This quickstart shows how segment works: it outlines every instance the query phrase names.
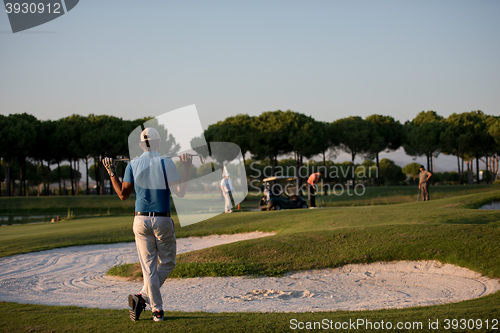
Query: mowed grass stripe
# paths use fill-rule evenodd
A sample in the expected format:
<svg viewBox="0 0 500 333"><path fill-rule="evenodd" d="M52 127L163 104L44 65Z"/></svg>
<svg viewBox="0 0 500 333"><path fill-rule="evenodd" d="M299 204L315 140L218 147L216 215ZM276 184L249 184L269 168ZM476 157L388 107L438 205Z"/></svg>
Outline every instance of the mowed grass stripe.
<svg viewBox="0 0 500 333"><path fill-rule="evenodd" d="M362 326L353 331L436 332L428 327L429 322L439 321L439 331L482 332L496 332L492 328L492 320L500 317L500 292L477 299L442 305L401 309L366 311L347 311L304 313L217 313L195 312L165 312L165 322L156 323L150 320L151 311L144 311L139 322L132 322L128 317L128 310L93 309L70 306L61 307L0 302L0 332L140 332L276 332L311 331L311 330L291 330L291 321L302 322L322 322L325 318L328 323L345 322L360 320L375 322L389 322L395 327L399 323L409 323L414 329L370 330ZM481 320L481 329L475 328L461 330L445 329L445 319L464 319ZM333 328L313 331L339 332L347 331ZM485 328L488 319L489 329Z"/></svg>
<svg viewBox="0 0 500 333"><path fill-rule="evenodd" d="M5 212L9 213L17 211L35 212L54 211L66 210L69 206L72 209L100 209L105 210L109 208L133 209L135 204L132 196L131 200L122 201L118 199L116 195L81 195L77 196L53 196L49 197L45 196L35 197L0 197L0 214Z"/></svg>
<svg viewBox="0 0 500 333"><path fill-rule="evenodd" d="M365 191L362 196L354 195L351 189L349 193L345 191L340 195L336 195L320 196L327 206L369 205L382 205L409 202L415 202L418 194L418 186L392 186L384 187L370 186L365 188ZM432 200L456 197L470 194L483 193L489 191L498 191L499 185L488 185L483 184L479 185L452 185L448 186L442 185L430 186L430 196ZM362 193L362 188L358 187L356 193Z"/></svg>
<svg viewBox="0 0 500 333"><path fill-rule="evenodd" d="M28 224L7 226L0 227L0 257L16 254L25 253L69 246L80 245L100 244L135 241L132 230L132 217L122 217L90 218L70 220L53 223Z"/></svg>
<svg viewBox="0 0 500 333"><path fill-rule="evenodd" d="M103 215L109 210L113 213L129 213L134 211L134 196L124 201L119 200L116 195L80 195L76 196L4 197L0 197L0 214L24 214L28 213L35 214L67 212L68 207L76 213L95 212L100 211ZM367 186L362 196L350 195L346 191L341 195L320 196L327 206L377 205L391 204L416 201L418 190L417 186L395 186L385 187ZM432 200L500 190L500 185L485 185L475 185L431 186L431 196ZM257 208L261 196L256 196L250 193L248 200L241 203L242 208Z"/></svg>

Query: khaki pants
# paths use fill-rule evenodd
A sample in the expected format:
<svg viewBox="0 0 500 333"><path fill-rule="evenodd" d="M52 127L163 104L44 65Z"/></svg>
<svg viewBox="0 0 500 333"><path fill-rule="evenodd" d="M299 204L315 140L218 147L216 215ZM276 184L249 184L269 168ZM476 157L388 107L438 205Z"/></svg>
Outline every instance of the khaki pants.
<svg viewBox="0 0 500 333"><path fill-rule="evenodd" d="M421 183L420 185L422 197L423 202L424 201L428 201L429 199L429 183L427 182L423 183Z"/></svg>
<svg viewBox="0 0 500 333"><path fill-rule="evenodd" d="M173 220L169 217L159 217L135 216L134 220L133 229L135 236L136 245L143 274L144 285L140 293L149 305L150 304L152 311L158 311L163 310L160 289L166 279L175 267L176 261L176 241Z"/></svg>
<svg viewBox="0 0 500 333"><path fill-rule="evenodd" d="M226 213L232 210L231 195L233 193L224 191L223 194L225 202L225 211Z"/></svg>

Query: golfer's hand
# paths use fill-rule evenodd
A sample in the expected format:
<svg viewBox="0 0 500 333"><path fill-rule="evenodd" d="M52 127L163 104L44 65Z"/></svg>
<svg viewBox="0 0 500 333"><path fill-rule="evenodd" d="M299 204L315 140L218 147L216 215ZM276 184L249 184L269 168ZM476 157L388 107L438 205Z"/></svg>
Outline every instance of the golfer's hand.
<svg viewBox="0 0 500 333"><path fill-rule="evenodd" d="M420 183L418 188L420 189L421 187Z"/></svg>
<svg viewBox="0 0 500 333"><path fill-rule="evenodd" d="M108 173L110 175L115 172L116 172L116 167L113 163L113 159L108 157L107 157L103 159L102 162Z"/></svg>
<svg viewBox="0 0 500 333"><path fill-rule="evenodd" d="M180 156L180 161L182 165L187 166L191 166L192 162L192 155L188 153L185 153Z"/></svg>

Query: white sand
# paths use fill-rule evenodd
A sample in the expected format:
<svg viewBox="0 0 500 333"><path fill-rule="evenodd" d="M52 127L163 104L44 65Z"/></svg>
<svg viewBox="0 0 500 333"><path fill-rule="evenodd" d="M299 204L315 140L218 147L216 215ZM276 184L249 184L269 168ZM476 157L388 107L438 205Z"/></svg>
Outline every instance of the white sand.
<svg viewBox="0 0 500 333"><path fill-rule="evenodd" d="M450 265L442 265L437 262L392 262L363 265L348 265L340 268L292 273L280 278L258 278L236 277L178 279L168 279L162 288L165 310L223 312L255 311L264 312L274 311L292 312L396 308L447 303L480 297L500 290L499 282L466 269ZM108 269L115 265L138 261L134 242L105 245L78 246L0 258L0 301L54 305L72 305L89 307L127 309L127 294L139 292L143 284L135 282L124 282L104 275ZM269 236L274 234L255 232L246 234L183 238L178 240L178 253L248 239Z"/></svg>

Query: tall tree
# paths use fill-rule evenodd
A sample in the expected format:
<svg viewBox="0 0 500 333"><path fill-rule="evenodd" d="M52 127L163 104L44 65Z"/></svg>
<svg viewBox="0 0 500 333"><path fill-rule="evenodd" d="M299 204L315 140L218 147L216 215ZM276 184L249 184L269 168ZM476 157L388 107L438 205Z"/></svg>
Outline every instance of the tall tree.
<svg viewBox="0 0 500 333"><path fill-rule="evenodd" d="M85 128L86 117L74 114L72 116L61 119L64 124L67 131L66 135L67 137L67 154L66 158L72 167L70 169L70 178L72 190L72 195L77 195L79 191L79 177L77 177L77 173L73 172L75 170L79 160L85 158L84 147L81 140L82 134Z"/></svg>
<svg viewBox="0 0 500 333"><path fill-rule="evenodd" d="M40 164L43 186L42 194L49 195L49 188L50 180L49 178L51 161L55 158L52 156L57 154L57 148L53 147L54 142L52 137L54 133L55 129L55 123L50 120L40 122L36 136L36 140L33 149L34 152L32 156L35 159L40 162ZM46 167L44 161L48 162Z"/></svg>
<svg viewBox="0 0 500 333"><path fill-rule="evenodd" d="M418 126L419 126L425 123L434 122L439 122L444 120L444 118L438 114L437 113L436 111L422 111L414 118L413 123Z"/></svg>
<svg viewBox="0 0 500 333"><path fill-rule="evenodd" d="M338 135L340 143L340 146L343 150L351 155L351 174L355 168L354 160L357 155L366 153L370 150L372 134L374 133L373 128L373 124L357 116L350 116L350 117L339 119L333 123L333 129ZM353 179L352 174L351 179Z"/></svg>
<svg viewBox="0 0 500 333"><path fill-rule="evenodd" d="M490 147L491 156L490 163L490 169L492 173L495 181L499 170L500 154L500 117L490 117L488 124L488 133L493 140L493 142Z"/></svg>
<svg viewBox="0 0 500 333"><path fill-rule="evenodd" d="M254 135L250 138L251 150L253 158L258 159L269 158L271 162L272 174L274 175L277 157L278 155L291 152L293 148L291 146L289 142L289 129L293 124L292 119L294 119L293 112L289 110L285 112L278 110L276 111L270 111L262 113L260 116L253 118L252 126L255 130Z"/></svg>
<svg viewBox="0 0 500 333"><path fill-rule="evenodd" d="M402 172L408 175L413 178L413 183L415 186L415 180L419 173L420 173L419 168L420 170L420 166L418 163L414 162L407 164L406 166L402 168Z"/></svg>
<svg viewBox="0 0 500 333"><path fill-rule="evenodd" d="M244 164L245 162L245 154L251 150L251 139L255 133L255 130L253 126L254 118L245 114L239 114L233 117L227 117L224 121L220 121L215 124L211 125L204 131L204 135L207 142L230 142L234 143L240 147Z"/></svg>
<svg viewBox="0 0 500 333"><path fill-rule="evenodd" d="M51 182L57 182L60 178L63 182L62 191L64 192L59 194L62 195L65 191L66 193L66 181L71 181L72 177L74 177L78 179L81 178L81 173L77 170L70 170L73 168L69 165L63 165L51 171L50 176Z"/></svg>
<svg viewBox="0 0 500 333"><path fill-rule="evenodd" d="M5 159L8 152L7 141L5 140L0 140L0 156L1 166L0 187L0 197L2 193L1 183L5 180ZM8 125L8 121L6 116L0 114L0 137L4 139L6 132L6 126Z"/></svg>
<svg viewBox="0 0 500 333"><path fill-rule="evenodd" d="M292 149L296 154L297 158L296 161L298 184L298 188L302 188L302 178L300 172L302 165L302 157L310 158L314 155L325 153L329 146L329 127L324 123L316 121L312 117L296 112L291 112L289 121L290 125L289 128L288 141Z"/></svg>
<svg viewBox="0 0 500 333"><path fill-rule="evenodd" d="M472 144L472 149L474 156L476 160L476 183L480 185L480 175L479 162L481 157L488 155L489 146L491 145L490 140L490 136L488 132L487 125L487 116L480 110L475 111L470 111L469 116L472 123L472 133L474 137Z"/></svg>
<svg viewBox="0 0 500 333"><path fill-rule="evenodd" d="M53 132L50 136L50 146L52 150L52 154L53 160L57 165L56 171L59 176L58 178L59 196L64 194L62 181L61 168L61 163L65 160L70 160L71 153L69 148L69 144L72 140L73 132L72 124L63 118L53 122L54 127Z"/></svg>
<svg viewBox="0 0 500 333"><path fill-rule="evenodd" d="M436 113L435 111L422 111L410 122L405 123L404 130L405 133L403 146L407 154L413 156L420 156L425 155L427 159L427 169L433 172L433 157L439 156L441 144L440 140L441 132L445 129L444 118Z"/></svg>
<svg viewBox="0 0 500 333"><path fill-rule="evenodd" d="M7 195L11 196L14 185L13 179L11 179L11 170L12 164L15 158L19 163L21 172L27 157L29 154L34 144L36 137L36 118L30 115L25 113L21 114L11 114L3 119L1 126L2 141L4 141L1 146L3 151L0 155L2 155L6 161L6 171ZM21 174L20 181L22 184L23 177Z"/></svg>
<svg viewBox="0 0 500 333"><path fill-rule="evenodd" d="M379 171L381 175L382 179L384 179L387 185L396 185L405 180L406 178L405 174L403 173L402 168L395 164L394 161L384 158L380 163L381 168Z"/></svg>
<svg viewBox="0 0 500 333"><path fill-rule="evenodd" d="M5 181L5 168L3 159L0 158L0 198L2 195L2 182Z"/></svg>
<svg viewBox="0 0 500 333"><path fill-rule="evenodd" d="M104 168L102 164L102 159L104 156L115 157L122 155L124 151L127 151L128 147L129 124L121 119L115 117L102 115L102 117L92 114L87 117L82 135L81 142L88 155L93 157L94 162L97 166L95 178L97 179L98 194L104 194L104 185L105 175Z"/></svg>
<svg viewBox="0 0 500 333"><path fill-rule="evenodd" d="M459 140L460 135L462 135L462 128L457 124L453 123L453 117L449 116L445 122L444 131L440 134L441 150L445 155L455 155L457 158L457 163L459 178L459 183L462 183L462 177L460 163L460 155L462 152L462 148L460 144L461 140Z"/></svg>
<svg viewBox="0 0 500 333"><path fill-rule="evenodd" d="M403 127L400 122L395 120L393 117L374 114L366 118L366 121L373 123L374 126L370 141L369 155L375 156L377 169L378 171L380 169L379 160L379 153L386 150L393 151L399 149L403 142ZM377 172L377 185L381 186L380 179Z"/></svg>
<svg viewBox="0 0 500 333"><path fill-rule="evenodd" d="M444 147L452 146L451 141L455 141L454 148L458 152L461 157L471 161L475 158L476 160L476 183L479 184L479 159L487 154L489 135L487 130L486 117L482 111L478 110L479 111L464 112L459 114L453 114L448 117L447 122L449 126L444 132L442 136L445 141ZM472 163L468 162L471 167L470 171L472 172ZM449 138L445 137L450 134Z"/></svg>

